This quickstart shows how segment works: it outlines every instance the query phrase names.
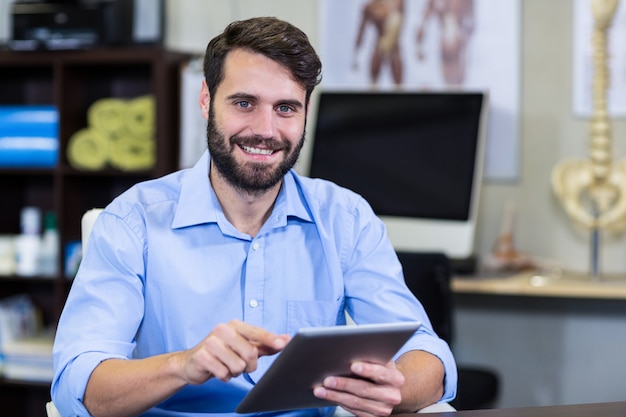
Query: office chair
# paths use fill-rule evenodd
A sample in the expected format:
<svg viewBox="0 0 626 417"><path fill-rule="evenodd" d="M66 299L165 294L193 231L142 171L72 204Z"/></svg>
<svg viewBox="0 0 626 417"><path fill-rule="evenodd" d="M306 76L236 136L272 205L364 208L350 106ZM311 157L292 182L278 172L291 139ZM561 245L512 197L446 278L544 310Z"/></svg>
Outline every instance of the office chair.
<svg viewBox="0 0 626 417"><path fill-rule="evenodd" d="M423 305L437 334L449 344L453 351L453 299L450 284L452 270L449 258L443 253L418 253L398 252L399 259L403 267L405 279L408 287ZM451 404L458 410L484 409L493 407L499 391L499 378L495 371L482 367L473 367L457 364L458 374L457 397Z"/></svg>

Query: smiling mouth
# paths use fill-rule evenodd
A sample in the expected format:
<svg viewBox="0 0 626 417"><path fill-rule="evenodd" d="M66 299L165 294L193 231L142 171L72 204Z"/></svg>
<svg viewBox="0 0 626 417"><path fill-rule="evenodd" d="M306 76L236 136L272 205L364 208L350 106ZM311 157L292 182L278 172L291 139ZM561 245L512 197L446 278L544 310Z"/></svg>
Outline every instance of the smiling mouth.
<svg viewBox="0 0 626 417"><path fill-rule="evenodd" d="M274 150L268 149L264 149L253 147L241 145L239 145L241 149L250 154L259 155L272 155L274 152Z"/></svg>

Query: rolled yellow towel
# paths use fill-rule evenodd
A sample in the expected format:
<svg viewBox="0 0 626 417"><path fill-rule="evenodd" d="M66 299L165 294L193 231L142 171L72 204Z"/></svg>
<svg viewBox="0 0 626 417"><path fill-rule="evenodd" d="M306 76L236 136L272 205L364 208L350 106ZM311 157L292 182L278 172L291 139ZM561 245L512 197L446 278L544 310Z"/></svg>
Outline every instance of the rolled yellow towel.
<svg viewBox="0 0 626 417"><path fill-rule="evenodd" d="M151 138L154 136L155 128L155 102L154 97L150 95L147 95L128 100L127 105L127 110L125 114L127 131L133 136L138 137Z"/></svg>
<svg viewBox="0 0 626 417"><path fill-rule="evenodd" d="M127 135L118 138L111 141L111 151L109 157L109 161L112 166L123 171L138 171L151 169L154 165L156 160L156 156L155 141L152 139Z"/></svg>
<svg viewBox="0 0 626 417"><path fill-rule="evenodd" d="M66 152L69 163L75 168L81 170L89 170L93 171L103 169L108 162L110 149L110 141L108 137L97 130L92 128L84 128L71 135Z"/></svg>
<svg viewBox="0 0 626 417"><path fill-rule="evenodd" d="M89 106L87 116L89 126L98 130L114 138L122 135L126 127L126 114L128 110L128 105L126 100L118 98L104 98L96 101Z"/></svg>

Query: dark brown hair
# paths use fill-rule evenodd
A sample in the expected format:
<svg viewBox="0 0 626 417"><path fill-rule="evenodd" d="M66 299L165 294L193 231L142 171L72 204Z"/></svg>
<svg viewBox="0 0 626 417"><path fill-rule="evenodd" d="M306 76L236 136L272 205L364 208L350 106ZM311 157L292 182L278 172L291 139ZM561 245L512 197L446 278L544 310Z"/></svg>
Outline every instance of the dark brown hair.
<svg viewBox="0 0 626 417"><path fill-rule="evenodd" d="M258 17L246 20L236 21L228 25L222 33L211 40L207 47L203 62L204 74L210 94L213 96L224 77L224 64L227 54L235 49L242 48L262 55L282 65L290 71L294 80L305 88L307 104L313 89L321 82L321 61L304 32L287 22L271 17Z"/></svg>

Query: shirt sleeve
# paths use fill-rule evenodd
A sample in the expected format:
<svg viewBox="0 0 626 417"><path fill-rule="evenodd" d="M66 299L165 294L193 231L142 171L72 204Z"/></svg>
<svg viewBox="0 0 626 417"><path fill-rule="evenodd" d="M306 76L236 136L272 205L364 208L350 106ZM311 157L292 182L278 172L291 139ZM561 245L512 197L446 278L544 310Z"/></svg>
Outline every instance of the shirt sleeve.
<svg viewBox="0 0 626 417"><path fill-rule="evenodd" d="M105 211L100 214L93 227L83 259L60 318L53 348L54 376L51 389L52 398L62 415L89 415L81 402L89 377L98 364L109 358L129 358L134 348L134 339L143 314L142 280L143 270L143 252L141 240L122 219Z"/></svg>
<svg viewBox="0 0 626 417"><path fill-rule="evenodd" d="M363 199L359 199L352 222L344 221L335 227L344 227L343 234L353 237L353 241L342 241L344 246L341 250L346 292L346 309L356 323L411 321L420 321L422 326L397 354L396 358L409 350L422 350L430 353L441 359L445 372L444 394L440 401L449 401L455 398L458 377L455 359L448 344L435 333L428 316L423 306L406 285L401 264L391 243L388 238L384 223L376 216L371 208Z"/></svg>

